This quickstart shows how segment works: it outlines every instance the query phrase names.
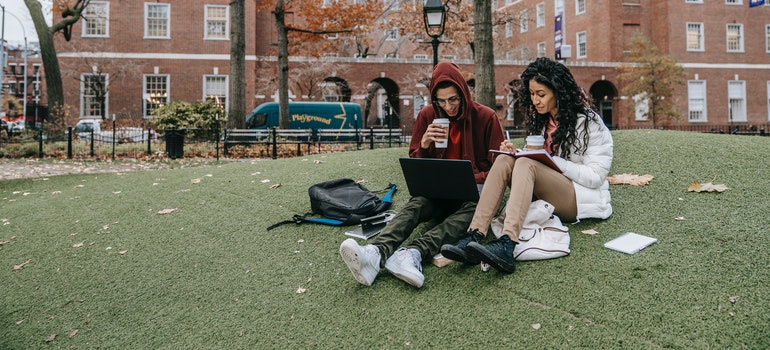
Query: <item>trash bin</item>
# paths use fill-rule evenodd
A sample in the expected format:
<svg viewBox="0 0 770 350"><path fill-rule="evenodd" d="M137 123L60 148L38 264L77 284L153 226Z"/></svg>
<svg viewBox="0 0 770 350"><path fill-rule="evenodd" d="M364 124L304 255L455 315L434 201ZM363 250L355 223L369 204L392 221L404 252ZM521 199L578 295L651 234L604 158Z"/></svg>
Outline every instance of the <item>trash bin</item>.
<svg viewBox="0 0 770 350"><path fill-rule="evenodd" d="M184 134L183 130L171 129L165 131L166 152L171 159L183 158L184 154Z"/></svg>

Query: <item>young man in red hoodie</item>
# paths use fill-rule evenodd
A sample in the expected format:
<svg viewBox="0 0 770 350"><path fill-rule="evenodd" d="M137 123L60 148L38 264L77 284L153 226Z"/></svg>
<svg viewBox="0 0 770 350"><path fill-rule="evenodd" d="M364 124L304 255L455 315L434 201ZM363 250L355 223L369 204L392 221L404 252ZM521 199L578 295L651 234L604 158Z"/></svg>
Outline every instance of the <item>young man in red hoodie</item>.
<svg viewBox="0 0 770 350"><path fill-rule="evenodd" d="M340 255L358 283L370 286L383 266L396 277L418 288L423 285L422 260L429 260L438 253L442 244L457 242L466 235L465 231L475 211L476 203L420 197L412 197L371 243L361 247L354 239L347 239L340 245ZM472 161L477 184L483 184L493 163L493 155L489 150L498 148L504 139L503 132L495 111L474 101L470 89L457 65L443 61L435 67L431 77L430 90L432 104L425 107L420 111L414 125L408 157L421 158L462 159ZM430 229L405 246L401 246L418 224L436 218L441 219L441 223ZM439 124L432 123L435 118L447 118L451 121L448 131ZM435 142L448 140L447 148L435 148Z"/></svg>

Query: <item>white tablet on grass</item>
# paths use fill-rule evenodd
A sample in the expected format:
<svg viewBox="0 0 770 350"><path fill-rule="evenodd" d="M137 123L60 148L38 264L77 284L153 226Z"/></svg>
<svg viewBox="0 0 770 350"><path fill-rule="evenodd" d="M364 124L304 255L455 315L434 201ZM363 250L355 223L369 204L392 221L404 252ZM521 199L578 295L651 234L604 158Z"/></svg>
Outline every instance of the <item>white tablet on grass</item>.
<svg viewBox="0 0 770 350"><path fill-rule="evenodd" d="M646 236L631 232L628 232L604 244L605 247L614 250L629 254L634 254L656 242L656 238Z"/></svg>

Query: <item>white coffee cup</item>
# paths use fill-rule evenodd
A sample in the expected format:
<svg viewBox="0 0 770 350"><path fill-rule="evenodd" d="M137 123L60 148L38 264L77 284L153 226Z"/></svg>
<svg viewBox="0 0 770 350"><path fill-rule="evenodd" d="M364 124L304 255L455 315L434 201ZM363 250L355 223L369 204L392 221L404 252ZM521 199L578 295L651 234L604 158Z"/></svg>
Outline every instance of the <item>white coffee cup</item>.
<svg viewBox="0 0 770 350"><path fill-rule="evenodd" d="M445 127L447 134L447 138L449 133L449 128L450 122L448 118L437 118L433 120L433 124L441 124L444 129ZM447 148L448 146L448 139L444 139L441 141L437 141L434 143L436 148Z"/></svg>
<svg viewBox="0 0 770 350"><path fill-rule="evenodd" d="M543 149L545 140L543 136L541 135L530 135L526 137L526 145L525 149L528 150L534 150Z"/></svg>

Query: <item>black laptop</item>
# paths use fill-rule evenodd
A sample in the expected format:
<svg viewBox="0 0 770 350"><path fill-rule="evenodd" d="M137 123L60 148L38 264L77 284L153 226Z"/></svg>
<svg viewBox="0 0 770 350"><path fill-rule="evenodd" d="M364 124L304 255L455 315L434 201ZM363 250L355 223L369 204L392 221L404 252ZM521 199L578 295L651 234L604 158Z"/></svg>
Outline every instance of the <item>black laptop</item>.
<svg viewBox="0 0 770 350"><path fill-rule="evenodd" d="M429 198L469 201L478 201L481 186L476 184L472 165L469 160L455 160L428 158L400 158L399 160L408 189L411 196L421 196Z"/></svg>

